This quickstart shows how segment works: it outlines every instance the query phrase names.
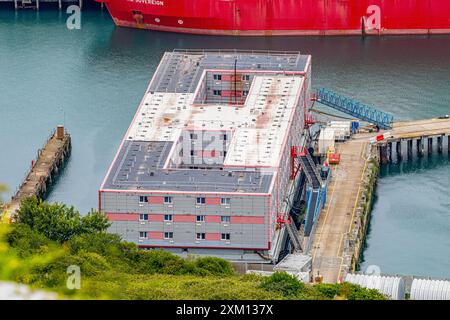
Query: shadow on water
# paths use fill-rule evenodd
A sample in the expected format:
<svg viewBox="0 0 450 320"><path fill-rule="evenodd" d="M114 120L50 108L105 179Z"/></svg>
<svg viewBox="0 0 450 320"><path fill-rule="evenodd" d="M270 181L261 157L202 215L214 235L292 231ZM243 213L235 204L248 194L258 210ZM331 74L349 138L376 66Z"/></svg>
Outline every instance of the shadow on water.
<svg viewBox="0 0 450 320"><path fill-rule="evenodd" d="M398 175L408 174L420 172L424 170L434 169L438 169L441 167L449 166L450 162L450 157L443 155L430 155L432 156L417 157L411 160L405 161L400 161L397 163L392 163L380 166L380 178L390 176L392 177Z"/></svg>

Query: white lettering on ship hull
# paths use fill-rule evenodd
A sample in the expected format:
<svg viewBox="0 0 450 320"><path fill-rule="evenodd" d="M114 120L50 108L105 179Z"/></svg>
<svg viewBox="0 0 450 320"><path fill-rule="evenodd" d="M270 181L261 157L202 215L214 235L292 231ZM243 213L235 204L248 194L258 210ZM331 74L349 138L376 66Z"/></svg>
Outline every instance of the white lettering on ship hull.
<svg viewBox="0 0 450 320"><path fill-rule="evenodd" d="M363 17L366 30L381 30L381 8L377 5L370 5L367 9L366 14L368 15Z"/></svg>
<svg viewBox="0 0 450 320"><path fill-rule="evenodd" d="M158 6L164 6L164 1L158 0L126 0L129 2L143 4Z"/></svg>

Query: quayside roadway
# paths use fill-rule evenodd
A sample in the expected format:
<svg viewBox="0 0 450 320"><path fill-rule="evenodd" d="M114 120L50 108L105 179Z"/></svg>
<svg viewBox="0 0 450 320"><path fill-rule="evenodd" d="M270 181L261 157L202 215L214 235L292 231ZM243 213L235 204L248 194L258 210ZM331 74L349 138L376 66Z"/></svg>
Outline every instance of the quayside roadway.
<svg viewBox="0 0 450 320"><path fill-rule="evenodd" d="M370 145L375 137L384 133L385 137L384 142L406 139L421 139L436 136L443 136L447 137L443 142L448 144L444 148L448 153L450 141L448 137L450 133L450 119L429 119L423 120L394 123L392 128L375 133L358 133L346 142L337 144L337 150L341 157L340 163L332 167L333 173L329 188L327 202L319 218L317 228L313 240L311 252L313 259L312 273L314 277L320 274L324 282L331 283L339 281L345 277L343 270L344 259L343 255L344 247L344 240L350 232L354 222L355 214L362 191L363 176L365 176L369 160Z"/></svg>

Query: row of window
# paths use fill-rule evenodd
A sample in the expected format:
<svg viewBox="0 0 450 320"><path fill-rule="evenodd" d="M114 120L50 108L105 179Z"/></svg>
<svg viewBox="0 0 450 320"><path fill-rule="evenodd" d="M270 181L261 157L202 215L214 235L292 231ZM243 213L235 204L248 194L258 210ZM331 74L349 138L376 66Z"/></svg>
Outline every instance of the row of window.
<svg viewBox="0 0 450 320"><path fill-rule="evenodd" d="M218 96L222 96L222 90L213 90L213 95ZM243 90L242 93L245 98L248 95L249 91L247 90Z"/></svg>
<svg viewBox="0 0 450 320"><path fill-rule="evenodd" d="M220 154L221 156L226 157L227 151L218 152L215 150L210 150L211 152L211 157L215 157L217 155L215 154ZM195 156L195 151L197 150L190 150L190 156ZM181 152L180 156L183 156L183 152Z"/></svg>
<svg viewBox="0 0 450 320"><path fill-rule="evenodd" d="M198 134L192 133L190 133L190 140L197 140L198 138ZM226 134L221 134L220 137L220 139L226 141L228 139L228 135Z"/></svg>
<svg viewBox="0 0 450 320"><path fill-rule="evenodd" d="M229 241L231 238L230 233L221 233L221 240L225 240ZM204 233L196 233L196 240L205 240L206 238L206 234Z"/></svg>
<svg viewBox="0 0 450 320"><path fill-rule="evenodd" d="M214 74L213 77L214 80L220 80L218 81L222 80L222 75L220 74ZM244 81L249 81L250 79L250 75L242 75L241 79Z"/></svg>
<svg viewBox="0 0 450 320"><path fill-rule="evenodd" d="M142 203L149 203L149 199L148 196L140 196L139 198L139 202ZM173 200L171 196L165 196L164 199L164 204L172 204L172 200Z"/></svg>
<svg viewBox="0 0 450 320"><path fill-rule="evenodd" d="M230 233L222 233L221 236L221 240L223 240L227 241L231 240L231 236ZM206 234L204 233L196 233L196 240L205 240L206 238ZM148 232L144 231L140 231L142 232L139 232L139 238L142 239L147 239L148 237ZM173 232L164 232L164 239L173 239Z"/></svg>
<svg viewBox="0 0 450 320"><path fill-rule="evenodd" d="M149 215L147 214L140 214L139 216L139 220L142 221L148 221L149 219ZM169 214L165 214L167 215L164 215L164 221L168 222L172 222L173 220L173 215ZM230 216L221 216L221 222L224 223L230 223ZM205 220L205 215L197 215L196 217L196 221L199 222L204 222Z"/></svg>
<svg viewBox="0 0 450 320"><path fill-rule="evenodd" d="M223 205L230 205L231 201L231 198L221 198L220 202L222 206ZM206 198L204 197L197 197L196 200L196 204L198 205L207 203L206 202ZM147 196L139 196L139 202L142 203L149 203L149 197ZM164 204L172 204L173 202L173 198L170 196L165 196L164 199Z"/></svg>

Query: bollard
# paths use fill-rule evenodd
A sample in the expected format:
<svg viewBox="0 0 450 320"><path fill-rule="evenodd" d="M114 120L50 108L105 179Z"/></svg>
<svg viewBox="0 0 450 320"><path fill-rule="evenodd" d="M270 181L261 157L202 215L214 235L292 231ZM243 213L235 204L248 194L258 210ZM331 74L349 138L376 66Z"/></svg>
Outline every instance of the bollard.
<svg viewBox="0 0 450 320"><path fill-rule="evenodd" d="M59 125L58 124L57 129L56 135L57 139L62 140L64 139L65 132L64 127L63 125Z"/></svg>

